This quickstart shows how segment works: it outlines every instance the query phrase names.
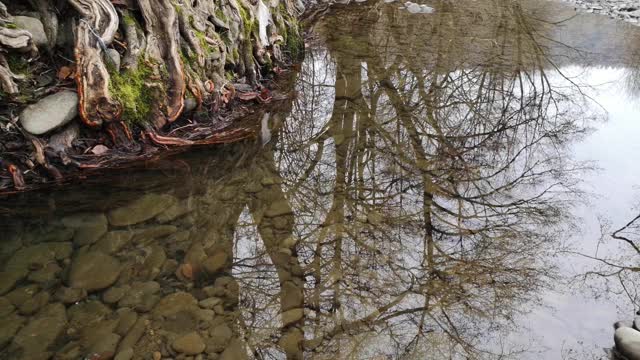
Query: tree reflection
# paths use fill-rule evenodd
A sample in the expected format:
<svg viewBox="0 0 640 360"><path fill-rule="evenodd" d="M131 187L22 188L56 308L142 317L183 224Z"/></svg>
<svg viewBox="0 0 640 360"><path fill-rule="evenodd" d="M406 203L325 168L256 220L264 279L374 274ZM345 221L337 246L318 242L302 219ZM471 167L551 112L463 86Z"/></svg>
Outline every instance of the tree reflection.
<svg viewBox="0 0 640 360"><path fill-rule="evenodd" d="M295 214L315 219L321 226L300 228L302 256L314 281L307 298L312 326L306 349L345 358L363 353L416 356L427 355L481 357L488 354L482 344L490 337L484 332L513 317L520 303L531 300L551 274L545 260L553 250L567 215L567 202L575 193L575 174L582 169L568 160L564 146L585 132L578 104L582 99L577 88L556 86L565 80L548 59L533 34L535 25L514 2L495 2L500 14L495 25L480 29L477 38L488 34L485 45L472 45L460 23L466 19L461 11L442 3L432 18L414 18L395 7L373 5L354 11L337 9L316 27L327 46L335 66L320 66L328 55L320 51L310 54L303 71L302 92L313 94L308 103L301 103L286 133L294 142L281 144L282 170L290 185L289 197L302 206ZM333 107L324 125L317 126L323 112L314 96L324 95L326 83L310 88L306 85L326 76L335 77ZM316 110L314 120L306 117L311 108Z"/></svg>
<svg viewBox="0 0 640 360"><path fill-rule="evenodd" d="M567 157L566 145L583 134L589 116L580 112L583 99L578 88L565 79L546 55L535 34L537 23L526 16L516 1L499 0L467 6L438 2L434 15L412 15L392 4L372 3L355 8L336 6L314 27L323 45L310 50L300 72L299 95L287 120L275 113L266 121L272 134L270 143L238 143L219 155L186 159L190 182L174 185L177 195L188 198L190 214L173 222L180 232L155 242L180 269L160 273L164 287L193 293L199 299L212 294L222 300L212 324L202 325L207 329L228 328L232 331L220 353L222 358L354 359L413 358L517 358L526 344L512 344L505 336L519 325L512 320L538 299L538 293L555 274L548 260L557 250L568 218L568 204L576 197L576 175L584 168ZM166 334L183 325L176 319L163 319L153 323L158 334ZM140 341L154 344L150 335Z"/></svg>

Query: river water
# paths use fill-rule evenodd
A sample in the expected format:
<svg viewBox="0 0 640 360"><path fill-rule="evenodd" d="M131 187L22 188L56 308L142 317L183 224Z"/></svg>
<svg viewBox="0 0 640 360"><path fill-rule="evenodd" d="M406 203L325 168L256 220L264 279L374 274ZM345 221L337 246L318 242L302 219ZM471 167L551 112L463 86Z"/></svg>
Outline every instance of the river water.
<svg viewBox="0 0 640 360"><path fill-rule="evenodd" d="M316 15L292 100L276 112L256 114L262 121L256 140L196 151L57 189L9 197L1 201L0 346L2 359L170 359L609 359L614 320L633 319L637 301L633 274L614 265L638 263L633 248L609 235L637 215L639 172L634 156L640 152L640 117L639 28L600 16L578 15L565 5L542 1L466 1L426 3L434 10L416 14L396 2L371 2L337 5Z"/></svg>

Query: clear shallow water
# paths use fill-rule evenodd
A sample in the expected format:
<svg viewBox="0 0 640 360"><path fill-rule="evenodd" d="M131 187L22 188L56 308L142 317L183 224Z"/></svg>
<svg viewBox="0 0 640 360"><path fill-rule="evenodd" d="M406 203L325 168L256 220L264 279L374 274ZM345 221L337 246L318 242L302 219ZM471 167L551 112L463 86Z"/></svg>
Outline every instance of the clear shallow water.
<svg viewBox="0 0 640 360"><path fill-rule="evenodd" d="M498 3L431 3L433 14L411 14L394 3L372 3L336 6L314 25L312 39L299 75L296 98L289 109L263 116L261 139L192 153L52 193L33 193L4 200L0 205L3 240L0 252L5 267L0 280L0 342L3 358L104 358L133 350L134 358L152 358L155 351L165 358L413 359L484 358L607 358L602 348L612 346L612 322L620 316L633 317L631 301L611 284L573 278L598 264L572 253L594 254L605 216L615 229L632 218L638 171L633 161L639 109L633 71L638 33L634 27L584 15L555 25L574 13L554 3ZM618 248L603 244L599 254L620 255Z"/></svg>

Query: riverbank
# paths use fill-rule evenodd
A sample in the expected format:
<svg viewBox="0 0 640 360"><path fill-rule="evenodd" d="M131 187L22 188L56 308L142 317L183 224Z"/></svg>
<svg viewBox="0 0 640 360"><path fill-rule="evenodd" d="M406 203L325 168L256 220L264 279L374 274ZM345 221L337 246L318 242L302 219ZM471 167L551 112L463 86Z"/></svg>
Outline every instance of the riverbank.
<svg viewBox="0 0 640 360"><path fill-rule="evenodd" d="M0 194L24 191L88 176L87 172L123 166L132 162L145 161L194 147L239 141L257 134L265 111L288 100L293 65L302 59L304 44L297 19L304 9L300 2L276 1L266 5L261 1L240 1L234 4L177 2L162 0L152 7L147 0L97 1L72 0L55 7L50 2L37 0L28 2L5 0L0 5Z"/></svg>

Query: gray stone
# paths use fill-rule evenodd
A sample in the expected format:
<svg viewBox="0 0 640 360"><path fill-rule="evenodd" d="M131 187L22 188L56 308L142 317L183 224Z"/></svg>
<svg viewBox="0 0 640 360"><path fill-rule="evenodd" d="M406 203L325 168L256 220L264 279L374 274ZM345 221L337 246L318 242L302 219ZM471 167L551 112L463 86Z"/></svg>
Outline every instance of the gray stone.
<svg viewBox="0 0 640 360"><path fill-rule="evenodd" d="M4 272L13 272L26 275L31 268L41 268L53 260L62 260L68 258L71 254L73 250L72 244L69 242L48 242L25 247L19 250L8 261Z"/></svg>
<svg viewBox="0 0 640 360"><path fill-rule="evenodd" d="M14 311L15 308L13 304L5 297L0 297L0 317L4 317L10 314Z"/></svg>
<svg viewBox="0 0 640 360"><path fill-rule="evenodd" d="M42 291L34 296L28 299L19 305L19 313L23 315L31 315L37 312L41 308L46 305L49 301L50 296L48 292Z"/></svg>
<svg viewBox="0 0 640 360"><path fill-rule="evenodd" d="M38 47L46 46L48 42L44 28L42 22L38 19L32 17L24 16L16 16L12 19L14 23L18 28L26 30L31 33L33 42Z"/></svg>
<svg viewBox="0 0 640 360"><path fill-rule="evenodd" d="M33 284L22 286L17 288L8 294L7 293L6 297L14 306L18 307L39 292L40 286Z"/></svg>
<svg viewBox="0 0 640 360"><path fill-rule="evenodd" d="M23 128L28 132L35 135L40 135L64 125L76 117L78 113L78 96L75 92L69 91L63 91L50 95L27 107L23 110L20 116L20 122Z"/></svg>
<svg viewBox="0 0 640 360"><path fill-rule="evenodd" d="M184 101L184 112L189 112L195 110L197 106L197 101L192 97L187 97Z"/></svg>
<svg viewBox="0 0 640 360"><path fill-rule="evenodd" d="M229 257L226 252L220 251L204 260L202 264L204 268L208 273L213 274L222 270L227 264Z"/></svg>
<svg viewBox="0 0 640 360"><path fill-rule="evenodd" d="M210 336L207 340L206 345L206 349L207 353L211 353L222 352L227 346L233 335L233 333L229 326L223 323L213 328L209 332Z"/></svg>
<svg viewBox="0 0 640 360"><path fill-rule="evenodd" d="M273 217L282 216L290 214L294 214L289 204L286 200L279 200L273 202L269 204L264 214L265 217Z"/></svg>
<svg viewBox="0 0 640 360"><path fill-rule="evenodd" d="M89 292L106 288L112 285L117 279L121 270L120 262L111 256L97 251L92 251L78 255L73 261L69 275L69 286L73 288L80 288L85 289Z"/></svg>
<svg viewBox="0 0 640 360"><path fill-rule="evenodd" d="M144 333L148 323L148 320L142 317L140 317L130 329L127 334L120 343L118 348L118 352L122 351L128 348L134 348L139 339L141 338Z"/></svg>
<svg viewBox="0 0 640 360"><path fill-rule="evenodd" d="M120 70L121 63L121 59L120 55L117 50L113 49L114 48L110 48L106 50L105 56L110 65L113 65L114 69L118 71Z"/></svg>
<svg viewBox="0 0 640 360"><path fill-rule="evenodd" d="M68 304L76 303L86 298L87 296L87 291L84 289L74 289L66 287L61 287L55 292L54 297L63 303Z"/></svg>
<svg viewBox="0 0 640 360"><path fill-rule="evenodd" d="M233 338L230 342L227 347L220 356L219 360L243 360L248 358L246 351L243 344L239 339Z"/></svg>
<svg viewBox="0 0 640 360"><path fill-rule="evenodd" d="M63 129L63 130L52 135L48 142L48 146L57 152L64 152L68 149L72 147L73 142L79 135L79 127L77 123L71 123Z"/></svg>
<svg viewBox="0 0 640 360"><path fill-rule="evenodd" d="M117 334L113 333L109 333L105 334L101 334L95 342L89 346L90 352L98 354L109 353L114 354L116 350L118 343L120 342L121 336Z"/></svg>
<svg viewBox="0 0 640 360"><path fill-rule="evenodd" d="M214 297L212 297L203 300L199 302L199 305L203 308L208 309L212 309L217 305L222 303L222 300L218 298Z"/></svg>
<svg viewBox="0 0 640 360"><path fill-rule="evenodd" d="M122 299L127 293L129 289L129 287L111 287L103 293L102 297L103 301L104 302L108 304L112 304L116 303Z"/></svg>
<svg viewBox="0 0 640 360"><path fill-rule="evenodd" d="M621 327L615 330L614 339L615 344L617 349L621 354L625 356L630 360L640 360L640 332L634 329L627 327Z"/></svg>
<svg viewBox="0 0 640 360"><path fill-rule="evenodd" d="M153 315L164 316L170 316L182 311L189 311L197 309L197 301L191 294L184 292L175 292L177 293L170 294L164 297L156 306L153 310Z"/></svg>
<svg viewBox="0 0 640 360"><path fill-rule="evenodd" d="M304 314L302 308L296 308L298 309L293 309L286 311L282 313L282 317L283 327L287 327L289 325L302 319Z"/></svg>
<svg viewBox="0 0 640 360"><path fill-rule="evenodd" d="M143 222L152 218L164 211L168 208L176 203L176 198L170 195L164 194L148 194L141 197L123 207L112 210L108 214L108 218L110 223L115 226L125 226L137 224Z"/></svg>
<svg viewBox="0 0 640 360"><path fill-rule="evenodd" d="M93 214L89 213L84 213L75 215L63 218L62 223L66 226L75 230L74 238L74 244L79 247L91 244L95 242L103 236L107 232L108 226L108 222L106 216L101 213L97 213Z"/></svg>
<svg viewBox="0 0 640 360"><path fill-rule="evenodd" d="M11 348L15 350L22 349L24 359L32 359L41 354L46 352L47 348L61 335L67 322L64 305L60 303L55 303L49 305L45 308L14 336Z"/></svg>
<svg viewBox="0 0 640 360"><path fill-rule="evenodd" d="M134 351L131 347L124 349L117 353L114 359L115 360L128 360L132 359L134 354Z"/></svg>
<svg viewBox="0 0 640 360"><path fill-rule="evenodd" d="M138 318L137 312L127 308L123 308L118 310L120 320L116 329L116 333L122 336L127 335L136 322Z"/></svg>
<svg viewBox="0 0 640 360"><path fill-rule="evenodd" d="M36 271L32 271L27 278L28 280L36 283L45 284L51 284L56 282L60 273L61 273L62 269L56 262L50 262L41 269Z"/></svg>
<svg viewBox="0 0 640 360"><path fill-rule="evenodd" d="M133 236L133 232L129 231L121 230L116 231L111 231L107 233L96 243L92 246L92 250L96 251L100 251L107 254L112 254L117 252L120 250L130 242Z"/></svg>
<svg viewBox="0 0 640 360"><path fill-rule="evenodd" d="M183 200L176 203L168 208L163 212L156 217L156 220L161 223L165 223L171 221L180 217L192 211L192 207L190 204L189 199Z"/></svg>
<svg viewBox="0 0 640 360"><path fill-rule="evenodd" d="M139 229L136 229L133 233L133 241L138 243L142 243L158 238L164 237L177 232L177 227L172 225L154 225Z"/></svg>
<svg viewBox="0 0 640 360"><path fill-rule="evenodd" d="M8 292L13 289L16 283L21 280L27 275L27 271L22 272L14 271L7 271L3 272L0 272L0 295L6 294Z"/></svg>
<svg viewBox="0 0 640 360"><path fill-rule="evenodd" d="M64 242L68 241L72 239L74 235L74 230L69 228L48 227L39 229L25 233L23 239L26 244L35 244L45 242Z"/></svg>
<svg viewBox="0 0 640 360"><path fill-rule="evenodd" d="M4 348L13 338L16 333L22 327L25 322L25 318L18 316L15 312L9 315L0 319L0 348Z"/></svg>
<svg viewBox="0 0 640 360"><path fill-rule="evenodd" d="M111 309L100 302L96 300L90 300L70 306L67 312L69 317L70 327L77 328L88 328L95 329L96 326L104 322L106 318L110 316L112 313Z"/></svg>
<svg viewBox="0 0 640 360"><path fill-rule="evenodd" d="M119 307L123 307L136 308L145 302L145 299L154 294L160 291L160 287L159 283L152 281L146 282L134 282L128 290L122 299L119 300L118 305Z"/></svg>
<svg viewBox="0 0 640 360"><path fill-rule="evenodd" d="M196 332L191 332L178 338L172 343L172 346L175 351L189 355L196 355L202 353L205 349L205 344L200 335Z"/></svg>

